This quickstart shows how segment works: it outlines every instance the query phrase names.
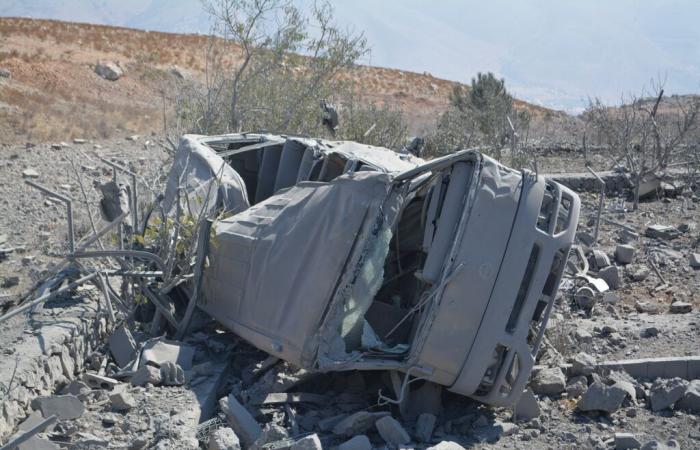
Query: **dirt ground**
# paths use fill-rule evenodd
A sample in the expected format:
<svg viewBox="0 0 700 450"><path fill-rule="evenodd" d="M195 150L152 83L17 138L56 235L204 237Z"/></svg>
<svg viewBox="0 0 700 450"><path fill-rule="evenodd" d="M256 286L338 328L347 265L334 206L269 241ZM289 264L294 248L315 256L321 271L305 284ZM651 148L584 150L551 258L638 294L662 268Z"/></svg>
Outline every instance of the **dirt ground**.
<svg viewBox="0 0 700 450"><path fill-rule="evenodd" d="M582 307L573 296L582 283L570 277L564 281L547 334L548 344L543 347L539 363L554 366L565 364L577 352L585 351L598 362L667 356L698 356L700 347L700 271L690 267L691 253L699 251L700 194L686 188L676 196L644 200L636 212L625 198L607 198L597 248L604 253L619 272L620 287L598 296L592 306ZM131 141L125 135L109 140L68 144L55 149L49 144L0 146L0 249L0 309L16 301L60 263L66 250L66 208L25 184L28 179L72 198L78 238L92 233L91 216L96 228L105 224L96 206L99 197L94 185L111 180L113 172L98 156L127 167L138 175L144 203L153 200L162 187L162 176L169 166L171 154L158 136L141 136ZM473 448L615 448L615 433L632 433L642 446L652 441L675 448L700 448L700 415L677 408L651 412L648 399L653 380L639 380L636 402L628 400L613 413L582 413L576 409L578 398L564 393L537 395L541 416L528 421L514 422L511 408L492 408L444 391L433 396L440 405L432 440L426 444L412 440L414 448L424 448L449 440ZM289 423L282 407L261 412L258 421L283 427L288 435L299 436L313 432L320 434L324 448L338 445L343 441L319 425L326 418L363 410L391 412L413 436L416 418L402 420L396 409L376 407L377 391L386 388L386 376L380 373L346 373L304 378L295 389L336 399L328 404L299 405L294 407L295 425ZM93 447L136 448L135 441L148 448L168 433L166 416L156 432L142 434L154 425L140 419L144 414L176 416L178 407L171 399L188 395L184 387L160 387L151 389L131 389L140 405L160 405L168 411L154 411L146 406L130 415L116 415L104 409L105 395L93 394L86 414L74 425L65 424L57 430L65 434L90 433ZM221 329L217 337L223 346L236 345L236 357L232 374L224 386L231 391L245 394L261 384L253 375L267 355L238 341L236 337ZM540 168L544 172L578 171L584 167L579 153L541 155ZM598 195L584 192L579 232L582 242L594 232ZM638 233L630 242L637 248L632 264L615 263L616 246L629 238L624 229ZM656 224L672 226L678 231L673 239L645 237L646 228ZM218 345L202 336L192 338L189 344L211 350ZM365 430L374 448L388 447L374 429ZM6 329L0 338L15 340L25 324L19 321L11 334ZM671 313L673 301L691 304L689 312ZM593 155L593 162L605 162L604 155ZM89 360L76 362L90 367ZM349 394L341 402L338 396Z"/></svg>

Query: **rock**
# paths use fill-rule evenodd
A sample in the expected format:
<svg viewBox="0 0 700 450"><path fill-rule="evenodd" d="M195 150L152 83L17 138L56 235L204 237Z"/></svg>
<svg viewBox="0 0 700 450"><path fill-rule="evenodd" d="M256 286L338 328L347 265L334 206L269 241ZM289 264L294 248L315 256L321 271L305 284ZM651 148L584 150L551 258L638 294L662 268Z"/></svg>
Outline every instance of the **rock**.
<svg viewBox="0 0 700 450"><path fill-rule="evenodd" d="M403 444L406 444L410 442L410 437L400 423L391 416L386 416L379 419L374 423L381 437L391 446L397 447Z"/></svg>
<svg viewBox="0 0 700 450"><path fill-rule="evenodd" d="M9 70L5 69L0 69L0 78L11 78L11 73Z"/></svg>
<svg viewBox="0 0 700 450"><path fill-rule="evenodd" d="M334 426L332 430L334 434L344 436L352 436L357 434L361 434L369 430L375 423L379 419L390 414L387 412L380 412L372 413L365 411L359 411L341 420Z"/></svg>
<svg viewBox="0 0 700 450"><path fill-rule="evenodd" d="M692 253L690 256L689 261L690 267L696 269L700 269L700 253Z"/></svg>
<svg viewBox="0 0 700 450"><path fill-rule="evenodd" d="M593 341L593 336L590 332L590 331L583 329L579 329L575 331L574 335L577 340L581 343L592 343Z"/></svg>
<svg viewBox="0 0 700 450"><path fill-rule="evenodd" d="M369 439L366 435L358 435L346 441L338 446L336 450L372 450L372 446Z"/></svg>
<svg viewBox="0 0 700 450"><path fill-rule="evenodd" d="M584 352L580 352L568 359L571 364L571 374L575 376L578 375L587 375L593 372L595 368L596 364L596 359L592 356Z"/></svg>
<svg viewBox="0 0 700 450"><path fill-rule="evenodd" d="M85 144L87 142L86 139L78 138L74 138L73 141L74 144L79 144L77 145Z"/></svg>
<svg viewBox="0 0 700 450"><path fill-rule="evenodd" d="M620 450L637 449L641 447L641 443L637 440L634 434L630 433L615 433L614 437L615 449Z"/></svg>
<svg viewBox="0 0 700 450"><path fill-rule="evenodd" d="M289 434L285 428L276 424L268 424L263 428L261 433L252 445L247 450L262 450L269 444L290 438Z"/></svg>
<svg viewBox="0 0 700 450"><path fill-rule="evenodd" d="M132 136L127 136L126 139L128 141L134 142L138 140L139 138L139 136L137 135L130 135Z"/></svg>
<svg viewBox="0 0 700 450"><path fill-rule="evenodd" d="M634 281L638 282L643 281L648 277L650 273L650 269L643 265L641 265L632 267L629 273L630 278Z"/></svg>
<svg viewBox="0 0 700 450"><path fill-rule="evenodd" d="M679 301L675 301L670 305L669 312L673 314L684 314L688 313L692 311L692 304L687 302Z"/></svg>
<svg viewBox="0 0 700 450"><path fill-rule="evenodd" d="M621 287L621 283L619 271L618 266L611 265L599 270L598 274L608 285L610 289L615 290L619 289Z"/></svg>
<svg viewBox="0 0 700 450"><path fill-rule="evenodd" d="M240 442L238 437L232 429L228 427L223 427L216 430L210 435L207 450L240 450L241 448Z"/></svg>
<svg viewBox="0 0 700 450"><path fill-rule="evenodd" d="M637 301L635 304L635 309L640 313L654 314L658 314L659 311L657 306L649 302L641 301Z"/></svg>
<svg viewBox="0 0 700 450"><path fill-rule="evenodd" d="M168 386L180 386L185 384L185 375L183 370L178 364L168 361L167 361L161 365L160 369L160 373L163 381L163 385Z"/></svg>
<svg viewBox="0 0 700 450"><path fill-rule="evenodd" d="M658 379L654 381L650 390L650 401L652 411L659 411L668 408L682 398L688 386L688 382L680 378L676 377L677 378L665 379Z"/></svg>
<svg viewBox="0 0 700 450"><path fill-rule="evenodd" d="M620 296L618 294L611 292L605 292L603 295L603 300L602 298L603 303L608 304L616 304L620 301Z"/></svg>
<svg viewBox="0 0 700 450"><path fill-rule="evenodd" d="M575 398L579 397L585 393L588 387L587 379L585 375L579 375L569 380L566 387L567 396L570 398Z"/></svg>
<svg viewBox="0 0 700 450"><path fill-rule="evenodd" d="M124 72L121 67L117 64L113 62L108 62L106 63L100 63L96 64L94 70L96 74L105 79L111 81L116 81L124 75Z"/></svg>
<svg viewBox="0 0 700 450"><path fill-rule="evenodd" d="M119 367L124 368L128 363L132 361L136 348L136 343L130 331L125 324L124 324L119 327L109 336L108 341L110 352Z"/></svg>
<svg viewBox="0 0 700 450"><path fill-rule="evenodd" d="M656 224L648 227L645 231L645 236L652 238L656 238L664 240L669 240L677 238L680 234L678 230L674 227L665 225L660 225Z"/></svg>
<svg viewBox="0 0 700 450"><path fill-rule="evenodd" d="M428 413L423 413L418 416L415 427L414 435L419 442L428 443L431 441L432 435L436 422L436 416L432 414Z"/></svg>
<svg viewBox="0 0 700 450"><path fill-rule="evenodd" d="M615 253L615 258L617 262L624 265L632 263L634 261L634 257L636 250L634 246L627 244L621 244L617 245Z"/></svg>
<svg viewBox="0 0 700 450"><path fill-rule="evenodd" d="M159 385L162 380L160 369L157 368L150 365L143 365L135 372L131 379L131 384L135 386L143 386L149 383L155 385Z"/></svg>
<svg viewBox="0 0 700 450"><path fill-rule="evenodd" d="M44 418L55 415L62 420L68 420L80 418L83 414L85 410L83 403L74 395L69 394L67 395L56 395L36 398L35 401L38 407L36 409L40 410Z"/></svg>
<svg viewBox="0 0 700 450"><path fill-rule="evenodd" d="M584 412L591 411L601 411L609 413L617 411L628 394L625 390L615 386L607 386L599 381L594 381L589 387L577 404L577 409Z"/></svg>
<svg viewBox="0 0 700 450"><path fill-rule="evenodd" d="M531 387L534 393L542 395L556 395L564 392L566 385L566 380L564 375L560 368L555 367L553 368L545 368L538 371L530 382Z"/></svg>
<svg viewBox="0 0 700 450"><path fill-rule="evenodd" d="M581 286L576 292L574 296L574 300L579 307L586 310L590 310L594 305L596 301L595 291L591 287L587 286Z"/></svg>
<svg viewBox="0 0 700 450"><path fill-rule="evenodd" d="M74 380L68 385L67 389L67 393L78 396L89 393L91 389L88 385L78 380Z"/></svg>
<svg viewBox="0 0 700 450"><path fill-rule="evenodd" d="M695 380L691 381L681 399L676 402L676 407L681 409L697 413L700 412L700 380Z"/></svg>
<svg viewBox="0 0 700 450"><path fill-rule="evenodd" d="M641 450L666 450L679 449L680 447L676 440L671 440L666 444L663 443L656 440L652 440L644 444L641 448Z"/></svg>
<svg viewBox="0 0 700 450"><path fill-rule="evenodd" d="M659 334L659 330L657 327L653 326L649 326L642 329L641 333L640 331L640 336L643 338L648 338L657 336Z"/></svg>
<svg viewBox="0 0 700 450"><path fill-rule="evenodd" d="M455 442L451 441L441 441L440 443L434 446L430 447L429 447L425 450L465 450L465 448Z"/></svg>
<svg viewBox="0 0 700 450"><path fill-rule="evenodd" d="M3 279L2 286L4 288L10 288L18 285L20 280L18 276L8 276Z"/></svg>
<svg viewBox="0 0 700 450"><path fill-rule="evenodd" d="M341 414L335 416L327 417L319 420L317 426L322 431L330 431L340 422L348 416Z"/></svg>
<svg viewBox="0 0 700 450"><path fill-rule="evenodd" d="M529 421L540 416L541 411L538 401L531 389L526 389L513 407L514 419L517 420Z"/></svg>
<svg viewBox="0 0 700 450"><path fill-rule="evenodd" d="M246 448L251 445L262 435L262 430L260 426L250 413L239 403L233 394L219 400L219 405L229 424L243 443Z"/></svg>
<svg viewBox="0 0 700 450"><path fill-rule="evenodd" d="M25 178L37 178L41 175L35 169L31 168L26 168L28 169L23 170L22 175Z"/></svg>
<svg viewBox="0 0 700 450"><path fill-rule="evenodd" d="M128 411L137 406L137 402L131 394L127 392L116 392L118 393L111 394L109 398L112 406L112 410L119 412L124 412Z"/></svg>
<svg viewBox="0 0 700 450"><path fill-rule="evenodd" d="M295 442L290 446L290 450L323 450L320 440L317 434L314 434L303 437Z"/></svg>

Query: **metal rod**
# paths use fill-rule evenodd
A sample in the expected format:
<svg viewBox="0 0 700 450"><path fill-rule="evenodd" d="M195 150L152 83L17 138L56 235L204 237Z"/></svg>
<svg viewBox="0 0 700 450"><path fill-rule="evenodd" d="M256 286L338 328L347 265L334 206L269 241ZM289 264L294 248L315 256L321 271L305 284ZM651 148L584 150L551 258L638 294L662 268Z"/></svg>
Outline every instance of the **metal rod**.
<svg viewBox="0 0 700 450"><path fill-rule="evenodd" d="M161 313L171 324L174 328L179 329L179 323L172 314L170 310L163 304L161 299L146 286L143 286L143 291Z"/></svg>
<svg viewBox="0 0 700 450"><path fill-rule="evenodd" d="M67 215L68 235L70 252L73 253L75 250L75 238L73 221L72 202L70 198L56 192L44 186L26 179L25 183L35 188L49 196L57 199L65 203L67 210Z"/></svg>
<svg viewBox="0 0 700 450"><path fill-rule="evenodd" d="M76 250L77 252L83 251L114 228L115 226L119 225L128 213L124 212L117 217L111 222L105 226L96 233L91 236L84 241L79 244Z"/></svg>
<svg viewBox="0 0 700 450"><path fill-rule="evenodd" d="M104 251L77 252L70 256L73 258L113 257L123 257L137 259L144 259L155 263L160 271L165 271L165 264L159 256L146 251L128 250L106 250Z"/></svg>
<svg viewBox="0 0 700 450"><path fill-rule="evenodd" d="M47 301L57 296L82 284L95 278L98 274L97 272L93 272L69 284L68 285L53 292L45 294L36 299L24 304L17 308L0 317L0 323L34 306Z"/></svg>
<svg viewBox="0 0 700 450"><path fill-rule="evenodd" d="M586 165L586 169L597 179L600 185L601 189L597 214L594 236L594 245L597 245L598 238L599 232L599 228L603 206L604 204L606 185L605 181L594 171L590 167L589 165Z"/></svg>
<svg viewBox="0 0 700 450"><path fill-rule="evenodd" d="M110 320L113 325L116 323L116 320L107 286L104 276L101 273L98 277L99 283L102 290L106 305L106 306Z"/></svg>
<svg viewBox="0 0 700 450"><path fill-rule="evenodd" d="M190 297L185 314L176 335L176 339L181 340L185 334L188 327L197 302L201 284L202 273L206 257L212 224L212 220L207 219L202 222L199 232L197 244L197 249L196 260L194 270L194 283L192 296Z"/></svg>
<svg viewBox="0 0 700 450"><path fill-rule="evenodd" d="M0 450L13 450L19 448L20 445L25 442L38 433L43 431L47 427L54 424L57 420L57 415L52 415L37 424L33 427L14 438L1 447Z"/></svg>

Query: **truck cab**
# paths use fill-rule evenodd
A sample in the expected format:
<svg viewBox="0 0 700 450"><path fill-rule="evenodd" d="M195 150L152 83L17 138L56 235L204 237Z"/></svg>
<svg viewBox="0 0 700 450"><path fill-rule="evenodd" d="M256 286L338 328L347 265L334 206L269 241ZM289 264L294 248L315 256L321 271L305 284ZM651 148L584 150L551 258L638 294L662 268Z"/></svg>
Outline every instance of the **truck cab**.
<svg viewBox="0 0 700 450"><path fill-rule="evenodd" d="M580 206L577 195L562 186L526 170L515 171L478 152L466 149L428 162L409 154L356 143L259 134L239 134L220 136L185 136L182 140L168 182L164 205L170 209L182 190L190 200L216 217L203 277L203 293L197 305L222 324L258 348L310 371L390 370L443 385L450 390L493 405L511 405L522 392L532 369L575 233ZM206 186L209 193L213 182L217 187L201 201Z"/></svg>

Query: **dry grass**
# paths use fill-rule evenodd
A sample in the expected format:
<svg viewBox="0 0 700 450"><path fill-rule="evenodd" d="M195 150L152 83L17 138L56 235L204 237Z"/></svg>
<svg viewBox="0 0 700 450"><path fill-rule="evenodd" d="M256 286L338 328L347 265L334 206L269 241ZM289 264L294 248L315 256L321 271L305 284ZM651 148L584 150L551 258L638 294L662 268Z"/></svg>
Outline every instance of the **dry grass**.
<svg viewBox="0 0 700 450"><path fill-rule="evenodd" d="M0 67L12 71L12 80L0 80L0 142L42 141L78 137L98 138L111 136L122 130L135 133L144 133L162 129L162 92L165 86L172 85L171 68L177 67L186 71L189 77L200 80L204 79L206 49L210 38L202 35L165 33L89 24L17 18L0 18ZM403 111L413 132L430 127L438 114L446 108L453 82L428 75L378 67L361 66L339 76L356 84L359 97L380 105L390 105ZM94 74L92 68L98 61L117 61L127 69L127 75L116 82L105 81ZM227 45L228 57L235 61L240 53L235 46ZM529 109L536 114L547 111L518 101L519 106Z"/></svg>

